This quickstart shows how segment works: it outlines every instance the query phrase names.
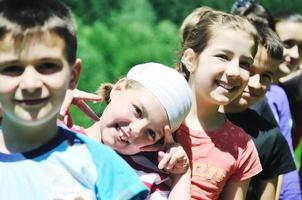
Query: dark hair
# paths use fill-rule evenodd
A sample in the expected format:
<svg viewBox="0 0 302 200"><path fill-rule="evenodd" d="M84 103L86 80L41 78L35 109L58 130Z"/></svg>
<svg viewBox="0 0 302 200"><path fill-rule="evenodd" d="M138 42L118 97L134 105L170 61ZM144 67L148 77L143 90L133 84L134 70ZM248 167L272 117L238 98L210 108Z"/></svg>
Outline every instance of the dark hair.
<svg viewBox="0 0 302 200"><path fill-rule="evenodd" d="M75 63L76 58L77 44L76 33L76 29L74 21L69 9L62 3L58 0L0 0L0 39L2 39L7 33L11 33L15 36L26 36L27 33L48 31L54 31L60 37L65 41L65 50L67 61L71 64Z"/></svg>
<svg viewBox="0 0 302 200"><path fill-rule="evenodd" d="M239 0L233 4L231 11L232 14L234 14L247 17L249 19L255 22L259 22L263 23L267 25L273 30L275 31L275 26L274 19L270 12L261 4L259 3L255 0Z"/></svg>
<svg viewBox="0 0 302 200"><path fill-rule="evenodd" d="M271 58L279 60L283 58L283 46L282 42L275 31L275 26L274 21L272 16L264 6L258 3L254 0L240 0L235 3L232 8L232 13L235 14L246 17L251 23L255 26L258 33L259 39L260 44L265 48L268 54Z"/></svg>
<svg viewBox="0 0 302 200"><path fill-rule="evenodd" d="M281 60L283 57L283 44L277 33L267 26L267 25L260 22L254 22L254 24L257 30L258 31L260 44L266 49L267 53L271 58Z"/></svg>
<svg viewBox="0 0 302 200"><path fill-rule="evenodd" d="M284 11L277 13L274 18L276 24L277 23L281 21L285 21L298 22L302 22L302 15L298 13L290 11Z"/></svg>

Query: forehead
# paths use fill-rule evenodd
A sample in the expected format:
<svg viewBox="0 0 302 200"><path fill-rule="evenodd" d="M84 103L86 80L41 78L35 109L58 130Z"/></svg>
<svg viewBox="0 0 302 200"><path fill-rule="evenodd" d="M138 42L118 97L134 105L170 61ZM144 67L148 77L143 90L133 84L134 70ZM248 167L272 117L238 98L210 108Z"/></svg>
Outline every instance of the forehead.
<svg viewBox="0 0 302 200"><path fill-rule="evenodd" d="M161 103L155 95L147 89L142 86L134 89L127 89L128 94L128 98L133 100L137 103L144 108L145 113L148 117L149 120L162 128L164 124L165 125L169 123L168 116L165 109Z"/></svg>
<svg viewBox="0 0 302 200"><path fill-rule="evenodd" d="M246 32L245 32L241 30L235 30L231 28L224 28L220 29L214 28L212 31L211 37L208 44L208 47L215 48L219 48L237 52L243 54L247 56L249 56L252 54L252 50L255 44L252 36Z"/></svg>
<svg viewBox="0 0 302 200"><path fill-rule="evenodd" d="M64 59L64 54L65 44L63 40L56 34L52 32L38 32L36 33L32 33L24 35L14 35L9 33L4 36L0 42L0 61L4 62L5 61L29 62L33 60L49 58Z"/></svg>
<svg viewBox="0 0 302 200"><path fill-rule="evenodd" d="M300 41L302 41L302 22L295 22L285 21L281 21L276 24L276 30L279 36L282 40L287 40L292 39Z"/></svg>
<svg viewBox="0 0 302 200"><path fill-rule="evenodd" d="M263 72L268 71L273 72L277 69L279 64L281 64L282 60L283 59L275 59L269 56L266 49L261 45L259 45L258 48L257 54L256 54L252 68L252 70L260 73Z"/></svg>

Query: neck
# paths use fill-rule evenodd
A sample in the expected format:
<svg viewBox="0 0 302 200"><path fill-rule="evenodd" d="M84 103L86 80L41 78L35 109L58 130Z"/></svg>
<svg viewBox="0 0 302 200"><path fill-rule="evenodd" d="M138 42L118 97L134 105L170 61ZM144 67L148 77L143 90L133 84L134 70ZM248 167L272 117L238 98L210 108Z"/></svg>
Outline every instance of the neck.
<svg viewBox="0 0 302 200"><path fill-rule="evenodd" d="M247 108L242 107L235 104L230 103L230 104L221 107L221 111L224 113L239 113L245 111Z"/></svg>
<svg viewBox="0 0 302 200"><path fill-rule="evenodd" d="M199 98L195 96L193 98L193 103L190 111L187 117L186 118L186 124L191 128L195 130L212 131L222 128L225 122L225 118L224 114L218 111L219 105L214 104L203 99L204 98ZM196 100L199 99L199 101Z"/></svg>
<svg viewBox="0 0 302 200"><path fill-rule="evenodd" d="M85 128L85 133L86 133L88 137L92 139L100 142L103 143L102 140L102 135L100 129L100 121L97 122L93 124L93 125L86 129Z"/></svg>
<svg viewBox="0 0 302 200"><path fill-rule="evenodd" d="M8 117L4 116L2 121L0 133L0 152L7 153L13 153L24 152L32 150L44 144L56 136L58 129L56 123L56 116L44 123L40 125L32 126L27 126L29 125L14 123L16 122Z"/></svg>

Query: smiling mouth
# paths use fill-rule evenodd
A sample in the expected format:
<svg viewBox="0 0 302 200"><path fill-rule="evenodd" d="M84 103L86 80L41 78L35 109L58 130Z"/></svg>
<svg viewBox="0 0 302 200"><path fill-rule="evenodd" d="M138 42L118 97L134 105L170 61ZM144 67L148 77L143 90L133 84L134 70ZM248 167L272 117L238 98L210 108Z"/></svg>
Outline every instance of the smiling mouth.
<svg viewBox="0 0 302 200"><path fill-rule="evenodd" d="M118 133L117 138L120 143L130 144L129 140L128 142L129 136L118 124L115 124L114 127Z"/></svg>
<svg viewBox="0 0 302 200"><path fill-rule="evenodd" d="M233 90L235 90L233 89L238 87L234 86L231 86L221 81L217 81L219 80L215 81L216 84L221 87L225 89L230 91Z"/></svg>
<svg viewBox="0 0 302 200"><path fill-rule="evenodd" d="M15 100L17 103L22 104L26 106L34 106L39 105L43 103L49 99L48 97L44 97L46 98L31 99Z"/></svg>

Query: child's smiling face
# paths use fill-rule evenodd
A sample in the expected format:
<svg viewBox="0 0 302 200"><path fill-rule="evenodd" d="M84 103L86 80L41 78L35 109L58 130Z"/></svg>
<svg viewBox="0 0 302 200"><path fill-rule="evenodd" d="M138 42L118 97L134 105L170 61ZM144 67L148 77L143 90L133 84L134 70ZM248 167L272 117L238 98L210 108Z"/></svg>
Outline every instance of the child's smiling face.
<svg viewBox="0 0 302 200"><path fill-rule="evenodd" d="M160 145L155 145L155 143L162 139L164 135L164 127L169 125L168 117L164 108L155 96L145 88L141 87L142 88L134 88L117 90L111 92L111 100L110 102L104 111L100 121L100 125L103 143L109 146L122 154L132 155L148 149L154 151L159 150Z"/></svg>
<svg viewBox="0 0 302 200"><path fill-rule="evenodd" d="M206 47L196 58L195 66L190 76L190 82L194 85L196 96L218 105L225 105L229 103L242 92L248 81L250 72L250 67L252 66L253 60L252 52L254 47L254 40L250 35L242 31L225 28L224 30L214 31Z"/></svg>
<svg viewBox="0 0 302 200"><path fill-rule="evenodd" d="M43 33L43 32L29 34L24 37L13 36L10 34L6 34L0 43L0 99L4 113L3 115L8 117L16 123L27 124L40 124L56 115L59 110L67 89L70 85L72 69L65 58L64 51L65 46L64 42L59 36L52 32Z"/></svg>

